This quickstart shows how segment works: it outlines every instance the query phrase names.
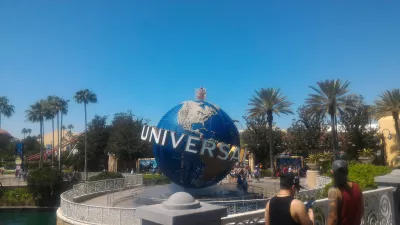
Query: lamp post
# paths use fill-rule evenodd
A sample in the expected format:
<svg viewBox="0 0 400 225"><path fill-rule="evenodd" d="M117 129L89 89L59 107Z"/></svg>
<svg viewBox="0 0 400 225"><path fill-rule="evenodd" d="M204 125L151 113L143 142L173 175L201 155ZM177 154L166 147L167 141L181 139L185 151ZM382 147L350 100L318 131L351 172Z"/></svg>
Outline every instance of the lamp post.
<svg viewBox="0 0 400 225"><path fill-rule="evenodd" d="M384 132L382 131L388 131L388 134L387 139L390 140L393 138L391 133L390 130L386 129L384 129L380 132L384 135Z"/></svg>

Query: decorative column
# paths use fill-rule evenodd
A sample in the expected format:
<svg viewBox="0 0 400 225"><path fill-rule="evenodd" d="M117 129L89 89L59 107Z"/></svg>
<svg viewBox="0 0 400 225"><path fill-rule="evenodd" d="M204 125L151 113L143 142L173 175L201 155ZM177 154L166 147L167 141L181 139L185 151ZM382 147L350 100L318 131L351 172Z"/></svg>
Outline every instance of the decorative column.
<svg viewBox="0 0 400 225"><path fill-rule="evenodd" d="M393 210L393 215L394 219L393 224L400 224L400 169L394 169L391 173L383 176L378 176L374 178L374 181L378 184L378 188L390 187L394 187L393 200L393 205L391 210Z"/></svg>
<svg viewBox="0 0 400 225"><path fill-rule="evenodd" d="M185 225L189 224L194 225L221 225L221 218L228 216L226 207L218 206L200 202L196 200L189 194L185 192L177 192L171 196L168 200L160 204L140 207L136 209L136 215L141 221L141 225L156 225L160 224L167 225Z"/></svg>
<svg viewBox="0 0 400 225"><path fill-rule="evenodd" d="M307 166L310 168L307 170L306 177L307 185L309 189L314 189L318 187L318 186L317 178L319 174L318 168L318 164L316 163L307 163Z"/></svg>

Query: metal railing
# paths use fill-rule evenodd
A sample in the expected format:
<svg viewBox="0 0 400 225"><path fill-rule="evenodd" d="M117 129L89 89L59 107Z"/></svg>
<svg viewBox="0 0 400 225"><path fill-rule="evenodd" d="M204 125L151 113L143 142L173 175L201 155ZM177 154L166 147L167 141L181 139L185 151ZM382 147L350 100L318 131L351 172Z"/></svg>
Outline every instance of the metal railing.
<svg viewBox="0 0 400 225"><path fill-rule="evenodd" d="M141 185L143 182L143 175L132 175L128 178L113 179L111 180L105 180L90 182L74 185L73 189L70 190L61 194L61 202L60 207L62 215L67 218L78 222L100 224L138 224L138 221L135 216L136 209L129 208L108 207L96 206L75 202L75 199L91 194L100 193L104 193L122 190L129 186Z"/></svg>
<svg viewBox="0 0 400 225"><path fill-rule="evenodd" d="M394 211L393 204L393 192L394 188L390 187L368 191L363 192L364 202L364 211L363 220L362 224L366 225L379 224L393 224L393 215ZM231 215L227 217L222 218L222 225L251 224L263 224L265 221L264 217L265 209L260 210ZM327 220L328 212L328 199L320 199L322 200L317 200L313 207L314 211L315 225L325 225Z"/></svg>
<svg viewBox="0 0 400 225"><path fill-rule="evenodd" d="M144 190L143 183L143 175L131 175L125 174L125 178L88 182L74 185L73 189L61 194L61 214L67 218L81 223L118 225L139 224L139 221L136 216L136 208L131 208L113 207L116 203L129 197L133 197ZM228 215L247 213L246 215L251 215L251 217L255 217L253 212L259 212L256 210L264 209L269 199L254 199L248 200L227 198L221 201L216 201L212 199L208 199L204 201L210 204L226 206ZM97 206L76 202L77 198L97 193L107 193L107 206ZM299 196L310 196L315 195L315 192L322 189L317 189L306 191L299 193ZM259 191L264 192L263 188L254 186L252 191ZM236 188L236 185L227 185L221 188L227 189ZM161 204L163 199L159 199Z"/></svg>

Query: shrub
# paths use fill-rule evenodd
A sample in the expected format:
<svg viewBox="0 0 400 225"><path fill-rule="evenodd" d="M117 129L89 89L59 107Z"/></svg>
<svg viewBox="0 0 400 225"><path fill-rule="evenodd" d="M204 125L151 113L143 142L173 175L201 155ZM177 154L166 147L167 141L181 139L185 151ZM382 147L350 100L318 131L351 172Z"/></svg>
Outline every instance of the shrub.
<svg viewBox="0 0 400 225"><path fill-rule="evenodd" d="M364 149L359 152L359 156L362 157L371 157L375 156L375 152L371 149L370 148L366 148Z"/></svg>
<svg viewBox="0 0 400 225"><path fill-rule="evenodd" d="M143 183L146 185L154 185L169 184L171 182L167 177L163 175L153 174L144 174L143 177Z"/></svg>
<svg viewBox="0 0 400 225"><path fill-rule="evenodd" d="M378 166L370 164L362 164L350 163L349 166L349 172L348 179L355 182L359 184L362 191L365 191L375 189L378 187L374 181L374 177L384 175L390 173L392 169L390 167L384 166ZM329 188L333 186L333 183L329 183L331 184L327 184L324 188L324 192L323 197L327 197L329 189Z"/></svg>
<svg viewBox="0 0 400 225"><path fill-rule="evenodd" d="M9 190L4 192L4 194L0 200L0 205L7 206L34 206L35 204L34 198L32 194L25 188L16 188L18 189Z"/></svg>
<svg viewBox="0 0 400 225"><path fill-rule="evenodd" d="M318 160L322 158L322 154L321 153L317 153L315 154L309 154L309 155L305 160L306 162L313 163L317 163L320 161Z"/></svg>
<svg viewBox="0 0 400 225"><path fill-rule="evenodd" d="M88 179L88 181L94 181L110 179L124 178L122 174L114 172L102 172L97 175L93 176Z"/></svg>
<svg viewBox="0 0 400 225"><path fill-rule="evenodd" d="M272 173L271 170L262 170L260 171L261 177L271 177Z"/></svg>
<svg viewBox="0 0 400 225"><path fill-rule="evenodd" d="M27 181L28 185L28 189L33 195L37 202L39 206L54 206L58 203L62 188L62 173L58 170L47 167L41 168L30 172Z"/></svg>

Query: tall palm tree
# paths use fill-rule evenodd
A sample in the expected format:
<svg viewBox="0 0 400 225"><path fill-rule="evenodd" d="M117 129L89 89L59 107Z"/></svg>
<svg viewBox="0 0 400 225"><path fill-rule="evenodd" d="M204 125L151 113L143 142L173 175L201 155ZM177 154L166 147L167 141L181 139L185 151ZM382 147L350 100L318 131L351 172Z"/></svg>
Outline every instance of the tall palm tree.
<svg viewBox="0 0 400 225"><path fill-rule="evenodd" d="M68 128L70 133L72 133L72 129L74 129L74 126L71 124L69 124L67 128Z"/></svg>
<svg viewBox="0 0 400 225"><path fill-rule="evenodd" d="M397 141L399 144L400 140L400 127L399 123L400 107L400 89L394 89L390 91L388 90L384 92L380 95L380 99L376 100L374 109L375 117L378 119L388 116L392 116L394 121L394 125L396 133Z"/></svg>
<svg viewBox="0 0 400 225"><path fill-rule="evenodd" d="M1 116L3 115L8 118L11 117L14 112L15 107L13 105L9 104L9 99L5 96L0 96L0 130L1 128Z"/></svg>
<svg viewBox="0 0 400 225"><path fill-rule="evenodd" d="M57 119L60 118L60 123L61 129L59 129L60 127L58 126L58 132L59 135L58 140L58 156L59 166L59 170L61 170L61 149L63 138L63 115L67 115L68 111L68 104L69 100L61 99L63 98L58 98L58 112Z"/></svg>
<svg viewBox="0 0 400 225"><path fill-rule="evenodd" d="M21 132L23 135L25 140L25 137L28 132L26 128L23 128Z"/></svg>
<svg viewBox="0 0 400 225"><path fill-rule="evenodd" d="M263 88L258 91L256 91L256 95L251 99L249 105L252 107L248 111L250 117L254 118L263 117L267 116L267 120L269 128L269 141L270 147L269 145L270 161L270 165L272 172L272 176L276 175L273 162L273 149L272 134L273 114L279 115L282 114L288 115L293 113L290 108L293 103L287 100L287 98L281 93L280 89L270 88L265 89Z"/></svg>
<svg viewBox="0 0 400 225"><path fill-rule="evenodd" d="M348 108L353 108L347 104L346 98L348 95L350 82L346 81L343 82L339 79L336 80L328 80L317 82L317 87L308 86L317 93L310 94L306 101L307 106L311 113L315 114L326 115L326 114L330 116L331 124L332 143L333 147L334 155L335 160L338 159L339 152L339 148L337 130L337 115L343 111Z"/></svg>
<svg viewBox="0 0 400 225"><path fill-rule="evenodd" d="M46 101L42 100L40 100L31 105L30 107L27 111L26 109L26 114L27 120L36 123L34 122L39 122L40 126L40 158L39 167L43 166L42 165L43 155L44 138L43 140L44 128L43 123L45 115L45 113Z"/></svg>
<svg viewBox="0 0 400 225"><path fill-rule="evenodd" d="M47 102L48 106L45 114L45 118L52 121L52 148L51 146L52 152L52 168L54 165L54 154L53 150L55 145L55 133L54 120L58 112L58 97L56 96L48 96L47 98Z"/></svg>
<svg viewBox="0 0 400 225"><path fill-rule="evenodd" d="M85 122L85 162L84 166L85 178L87 181L87 104L92 103L97 103L97 98L96 94L87 89L84 89L77 92L74 97L75 101L79 104L84 104Z"/></svg>

